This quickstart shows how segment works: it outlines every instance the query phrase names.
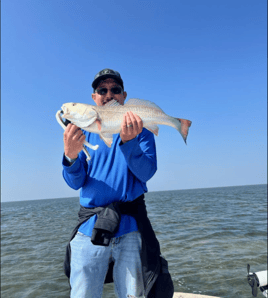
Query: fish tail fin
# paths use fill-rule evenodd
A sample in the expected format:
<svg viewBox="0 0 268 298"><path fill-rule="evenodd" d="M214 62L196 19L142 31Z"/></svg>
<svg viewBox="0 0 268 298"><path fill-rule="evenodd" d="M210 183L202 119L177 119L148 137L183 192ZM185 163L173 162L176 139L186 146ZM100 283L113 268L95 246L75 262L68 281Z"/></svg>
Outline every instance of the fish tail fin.
<svg viewBox="0 0 268 298"><path fill-rule="evenodd" d="M179 131L183 138L183 139L187 145L186 140L188 135L189 127L191 126L192 122L189 120L178 118L172 118L176 121L172 122L176 125L174 127Z"/></svg>

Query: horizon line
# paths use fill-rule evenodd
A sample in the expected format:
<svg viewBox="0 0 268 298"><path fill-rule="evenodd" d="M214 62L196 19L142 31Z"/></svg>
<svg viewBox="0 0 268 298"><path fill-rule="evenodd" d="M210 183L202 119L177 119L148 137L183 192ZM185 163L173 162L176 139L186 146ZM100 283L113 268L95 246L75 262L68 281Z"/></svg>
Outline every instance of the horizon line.
<svg viewBox="0 0 268 298"><path fill-rule="evenodd" d="M218 188L233 187L250 186L263 185L267 185L267 183L262 183L258 184L254 184L238 185L223 186L211 187L202 187L194 188L178 189L164 190L152 191L148 191L147 194L151 193L160 192L178 191L183 190L190 190L205 189ZM1 199L1 203L19 202L32 201L46 200L61 199L80 198L78 197L80 196L72 196L68 197L57 197L41 199L36 199L20 200L2 201Z"/></svg>

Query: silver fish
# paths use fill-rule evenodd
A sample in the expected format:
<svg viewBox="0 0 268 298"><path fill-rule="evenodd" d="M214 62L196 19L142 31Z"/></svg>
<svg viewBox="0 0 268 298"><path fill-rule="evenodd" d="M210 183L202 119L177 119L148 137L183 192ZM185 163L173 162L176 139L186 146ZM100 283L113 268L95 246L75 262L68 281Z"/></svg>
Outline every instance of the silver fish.
<svg viewBox="0 0 268 298"><path fill-rule="evenodd" d="M107 103L103 106L99 106L77 103L66 103L62 105L62 109L63 113L62 117L69 120L75 125L86 131L99 134L107 146L110 148L113 140L113 134L118 134L121 130L121 125L125 113L131 111L139 116L143 122L143 127L144 127L156 135L158 135L158 131L159 129L157 125L165 125L173 127L181 134L185 142L187 137L189 128L192 122L185 119L175 118L164 113L164 112L161 108L151 101L133 98L128 100L127 104L120 105L117 101L113 100ZM96 147L86 142L85 145L96 151ZM59 124L58 113L62 111L56 113Z"/></svg>

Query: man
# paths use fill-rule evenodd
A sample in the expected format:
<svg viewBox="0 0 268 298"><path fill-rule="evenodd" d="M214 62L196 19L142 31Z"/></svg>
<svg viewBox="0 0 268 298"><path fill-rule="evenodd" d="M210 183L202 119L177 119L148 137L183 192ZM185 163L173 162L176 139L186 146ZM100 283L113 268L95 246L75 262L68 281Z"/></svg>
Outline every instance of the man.
<svg viewBox="0 0 268 298"><path fill-rule="evenodd" d="M107 147L97 134L83 132L73 124L68 124L64 134L63 176L68 185L74 189L80 189L80 204L84 210L97 210L101 207L111 206L117 202L124 205L135 204L143 199L143 194L147 191L146 182L153 176L157 169L155 144L153 134L144 128L141 118L129 111L124 116L121 133L114 136L111 148ZM133 207L129 208L128 214L121 214L117 229L107 246L103 245L98 245L93 241L94 227L98 219L97 212L87 220L83 220L70 244L71 250L70 277L71 297L88 297L97 298L102 296L103 285L107 280L109 266L113 264L113 278L116 293L119 298L132 297L144 297L152 286L150 282L155 282L161 268L158 257L149 261L149 266L145 265L150 254L155 252L156 256L160 253L159 245L148 221L144 204L139 214L142 218L137 222L137 215L130 216ZM122 79L119 73L110 69L104 69L96 75L92 84L93 90L92 98L98 106L103 106L112 100L116 100L119 104L123 105L127 96ZM92 144L99 144L99 150L89 152L92 158L90 163L86 163L86 157L82 149L85 140ZM154 248L149 248L153 242ZM155 264L155 270L150 266ZM149 242L146 247L145 241Z"/></svg>

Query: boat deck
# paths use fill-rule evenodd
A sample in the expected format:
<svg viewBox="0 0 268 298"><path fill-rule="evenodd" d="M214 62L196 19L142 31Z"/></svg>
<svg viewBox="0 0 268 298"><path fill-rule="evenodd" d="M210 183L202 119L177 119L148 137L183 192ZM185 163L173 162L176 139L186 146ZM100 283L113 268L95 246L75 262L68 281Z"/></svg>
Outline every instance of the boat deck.
<svg viewBox="0 0 268 298"><path fill-rule="evenodd" d="M221 298L219 297L211 296L196 294L187 293L175 292L173 296L173 298Z"/></svg>

